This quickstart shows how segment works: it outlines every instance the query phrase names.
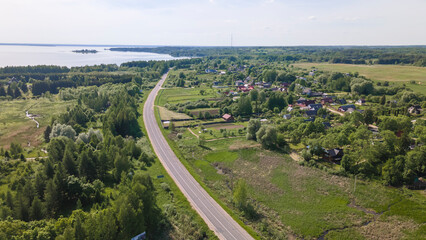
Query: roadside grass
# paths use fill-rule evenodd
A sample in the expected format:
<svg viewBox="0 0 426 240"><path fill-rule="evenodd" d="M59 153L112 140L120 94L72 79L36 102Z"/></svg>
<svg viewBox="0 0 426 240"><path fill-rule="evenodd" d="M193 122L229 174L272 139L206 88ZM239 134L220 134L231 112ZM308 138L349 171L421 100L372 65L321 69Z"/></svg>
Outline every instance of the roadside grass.
<svg viewBox="0 0 426 240"><path fill-rule="evenodd" d="M180 148L175 141L172 140L168 137L171 133L171 131L160 127L160 128L168 143L171 148L181 162L189 172L195 179L206 191L236 222L243 228L255 239L260 239L258 233L253 230L242 221L237 213L229 207L229 200L225 202L222 202L223 200L217 192L213 192L205 183L199 174L200 172L199 168L194 168L194 161L189 162L189 160L181 153ZM187 145L184 146L190 148L197 146L198 139L186 130L183 135L183 136L191 140L191 142ZM156 120L158 125L161 126L161 120L160 120L158 108L154 108ZM158 105L162 95L157 95L154 105ZM199 153L191 152L194 160L194 155ZM209 169L211 173L215 172Z"/></svg>
<svg viewBox="0 0 426 240"><path fill-rule="evenodd" d="M68 107L71 107L77 102L73 101L63 101L58 99L56 95L50 98L28 99L23 99L8 101L0 101L0 147L9 148L10 142L22 142L24 147L27 147L27 142L30 142L30 149L43 143L43 137L42 135L52 116L57 115L66 111ZM39 128L35 127L37 123L26 117L25 110L29 110L29 113L39 115L36 119L40 124Z"/></svg>
<svg viewBox="0 0 426 240"><path fill-rule="evenodd" d="M192 236L182 235L182 229L178 229L180 225L183 229L187 226L182 226L182 219L178 219L184 217L190 220L188 223L195 222L197 226L200 226L200 230L204 230L207 234L206 239L218 239L212 230L211 231L203 220L192 207L160 162L156 156L154 163L150 166L146 170L150 175L153 180L154 185L157 192L157 204L164 213L172 204L176 212L175 214L176 218L172 218L172 216L168 216L168 219L171 223L173 230L166 236L162 236L162 238L167 237L167 239L172 239L190 237ZM145 136L147 136L146 129L143 120L143 105L149 93L149 91L143 95L143 101L139 108L140 115L138 119L138 122ZM151 154L155 156L152 146L148 138L146 138L150 145L144 147L148 148ZM161 175L165 177L162 178L156 178Z"/></svg>
<svg viewBox="0 0 426 240"><path fill-rule="evenodd" d="M424 94L426 95L426 68L424 67L407 66L395 65L364 65L342 64L314 63L297 63L293 66L308 69L315 67L320 70L343 72L344 73L355 72L359 72L360 75L363 75L375 81L386 81L393 82L398 85L407 84L405 85L413 90L413 91ZM412 84L411 81L415 81L415 84Z"/></svg>

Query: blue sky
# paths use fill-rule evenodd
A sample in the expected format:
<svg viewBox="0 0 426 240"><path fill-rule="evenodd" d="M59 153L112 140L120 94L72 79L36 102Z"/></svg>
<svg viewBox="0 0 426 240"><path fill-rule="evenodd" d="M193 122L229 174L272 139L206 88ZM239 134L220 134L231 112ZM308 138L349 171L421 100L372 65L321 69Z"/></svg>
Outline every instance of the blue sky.
<svg viewBox="0 0 426 240"><path fill-rule="evenodd" d="M287 0L184 0L180 1L164 0L149 1L145 0L0 0L0 43L55 43L78 44L127 44L150 45L182 45L229 46L232 32L234 45L246 46L333 45L426 45L426 0L420 0L308 0L291 1Z"/></svg>

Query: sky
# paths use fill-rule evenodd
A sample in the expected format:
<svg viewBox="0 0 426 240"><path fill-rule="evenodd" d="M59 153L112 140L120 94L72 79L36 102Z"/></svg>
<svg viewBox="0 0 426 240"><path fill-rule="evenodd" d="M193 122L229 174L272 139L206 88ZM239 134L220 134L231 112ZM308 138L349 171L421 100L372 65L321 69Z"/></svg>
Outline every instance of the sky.
<svg viewBox="0 0 426 240"><path fill-rule="evenodd" d="M0 0L0 43L86 44L151 45L193 46L230 46L232 41L233 46L283 46L306 45L426 45L426 0L195 0L183 0L177 1L165 0Z"/></svg>

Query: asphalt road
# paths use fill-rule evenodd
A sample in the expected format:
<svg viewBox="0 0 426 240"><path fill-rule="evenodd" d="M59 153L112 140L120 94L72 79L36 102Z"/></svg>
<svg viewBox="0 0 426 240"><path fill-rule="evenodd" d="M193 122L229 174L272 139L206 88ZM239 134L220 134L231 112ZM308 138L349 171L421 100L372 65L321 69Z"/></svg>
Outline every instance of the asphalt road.
<svg viewBox="0 0 426 240"><path fill-rule="evenodd" d="M221 239L233 240L246 239L253 239L214 199L208 194L192 176L180 161L169 146L160 129L156 121L154 111L154 103L156 96L168 74L164 74L156 86L151 92L146 101L144 106L143 117L148 134L154 149L160 161L192 206L204 220L212 231Z"/></svg>

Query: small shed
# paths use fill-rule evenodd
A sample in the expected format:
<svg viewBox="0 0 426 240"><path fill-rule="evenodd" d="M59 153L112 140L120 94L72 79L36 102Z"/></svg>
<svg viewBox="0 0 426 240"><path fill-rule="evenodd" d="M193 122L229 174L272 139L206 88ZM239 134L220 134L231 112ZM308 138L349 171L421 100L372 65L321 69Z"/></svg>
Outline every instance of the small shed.
<svg viewBox="0 0 426 240"><path fill-rule="evenodd" d="M229 122L234 121L234 117L232 115L228 114L224 114L222 117L225 121Z"/></svg>

